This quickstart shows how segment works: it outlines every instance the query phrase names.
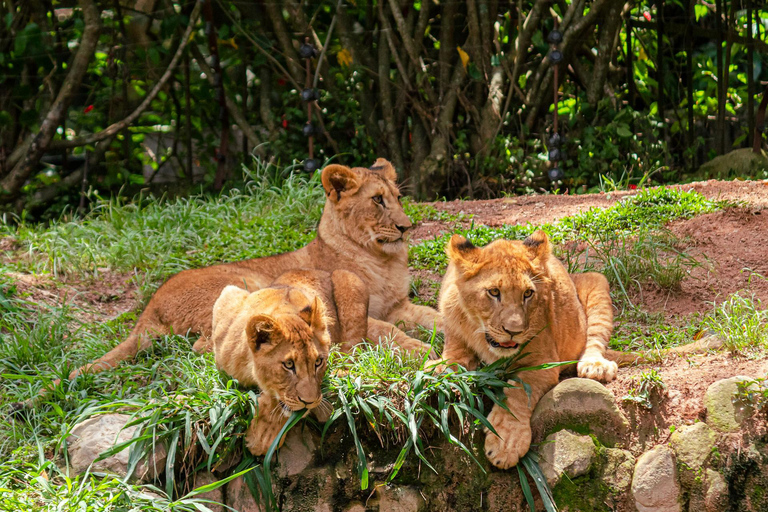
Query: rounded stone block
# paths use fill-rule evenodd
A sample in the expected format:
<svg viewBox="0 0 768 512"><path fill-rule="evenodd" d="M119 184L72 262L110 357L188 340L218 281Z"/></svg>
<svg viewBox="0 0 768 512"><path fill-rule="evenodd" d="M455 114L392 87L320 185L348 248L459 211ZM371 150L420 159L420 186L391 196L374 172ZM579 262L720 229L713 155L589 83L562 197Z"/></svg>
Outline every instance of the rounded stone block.
<svg viewBox="0 0 768 512"><path fill-rule="evenodd" d="M548 436L538 450L540 467L550 486L554 487L565 474L570 479L587 474L596 456L596 448L592 439L588 436L575 434L567 430L562 430Z"/></svg>
<svg viewBox="0 0 768 512"><path fill-rule="evenodd" d="M617 406L610 391L597 381L580 378L572 378L563 381L543 396L535 408L531 421L534 442L539 442L549 433L566 428L578 431L587 431L594 434L603 444L611 446L618 442L629 429L629 423Z"/></svg>
<svg viewBox="0 0 768 512"><path fill-rule="evenodd" d="M125 477L128 470L130 447L126 447L121 451L100 461L95 461L101 454L116 445L129 441L133 436L138 426L125 427L133 418L126 414L105 414L92 417L75 425L72 429L67 440L69 460L73 474L80 474L84 472L90 467L90 472L103 472ZM146 457L137 466L131 478L140 481L151 481L165 470L167 452L163 445L155 445L155 451L151 457Z"/></svg>
<svg viewBox="0 0 768 512"><path fill-rule="evenodd" d="M730 378L717 381L711 384L705 393L704 402L707 412L707 424L718 431L727 433L739 431L742 423L754 413L753 408L738 398L738 383L754 379L746 376L736 376Z"/></svg>
<svg viewBox="0 0 768 512"><path fill-rule="evenodd" d="M679 502L680 496L680 486L678 480L677 467L674 452L669 448L663 445L659 445L640 456L635 467L631 488L636 507L639 512L681 512L681 506Z"/></svg>

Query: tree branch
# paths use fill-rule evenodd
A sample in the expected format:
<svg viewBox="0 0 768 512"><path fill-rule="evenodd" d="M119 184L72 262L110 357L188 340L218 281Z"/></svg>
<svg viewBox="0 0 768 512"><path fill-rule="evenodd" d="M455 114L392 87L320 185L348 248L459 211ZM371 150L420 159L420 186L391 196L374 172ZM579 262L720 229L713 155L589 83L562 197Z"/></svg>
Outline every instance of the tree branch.
<svg viewBox="0 0 768 512"><path fill-rule="evenodd" d="M154 87L147 95L139 106L127 117L121 121L113 124L100 132L75 139L54 141L50 147L53 149L59 149L70 148L93 144L116 134L120 131L129 126L147 109L160 91L172 75L175 68L182 58L185 49L191 38L193 30L200 12L202 2L198 0L190 16L189 24L171 61L166 70Z"/></svg>
<svg viewBox="0 0 768 512"><path fill-rule="evenodd" d="M258 148L261 142L258 136L247 121L243 114L234 102L229 95L225 95L226 107L238 127L242 130L251 147ZM205 58L197 46L193 45L190 48L190 53L205 74L209 82L215 86L215 79L212 70L205 60ZM262 154L260 150L257 150L258 154Z"/></svg>
<svg viewBox="0 0 768 512"><path fill-rule="evenodd" d="M79 4L82 10L84 18L84 27L78 50L57 96L41 124L40 130L31 142L24 158L15 165L7 176L0 181L0 202L9 202L15 198L50 144L57 129L66 116L69 107L87 71L89 63L97 45L101 28L100 13L93 0L79 0Z"/></svg>

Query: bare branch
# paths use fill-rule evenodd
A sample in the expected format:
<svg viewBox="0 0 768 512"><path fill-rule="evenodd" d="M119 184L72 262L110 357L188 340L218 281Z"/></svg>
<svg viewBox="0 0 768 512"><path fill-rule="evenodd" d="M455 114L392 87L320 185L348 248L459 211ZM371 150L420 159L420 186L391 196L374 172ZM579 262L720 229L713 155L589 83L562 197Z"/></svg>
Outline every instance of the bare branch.
<svg viewBox="0 0 768 512"><path fill-rule="evenodd" d="M99 141L115 135L120 131L134 123L149 106L172 75L174 70L179 62L180 62L186 47L191 38L193 30L201 9L201 1L198 0L190 16L189 24L172 59L164 73L154 87L147 95L139 106L126 118L116 123L97 133L74 139L54 141L50 146L53 149L59 149L70 148L93 144Z"/></svg>
<svg viewBox="0 0 768 512"><path fill-rule="evenodd" d="M100 13L93 0L79 0L79 4L82 10L85 24L79 47L59 92L41 124L40 130L31 142L24 158L13 167L7 176L0 181L0 201L7 202L15 198L50 144L58 128L65 117L70 104L86 73L98 41L101 28Z"/></svg>

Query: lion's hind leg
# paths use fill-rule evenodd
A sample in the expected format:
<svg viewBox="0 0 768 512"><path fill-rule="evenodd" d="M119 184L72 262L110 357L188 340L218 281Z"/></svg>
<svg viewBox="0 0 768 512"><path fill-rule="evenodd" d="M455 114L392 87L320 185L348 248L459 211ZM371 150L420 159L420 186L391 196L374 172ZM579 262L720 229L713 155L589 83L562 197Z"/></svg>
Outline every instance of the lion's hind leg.
<svg viewBox="0 0 768 512"><path fill-rule="evenodd" d="M97 373L117 366L120 362L134 358L140 351L145 350L151 346L153 339L165 335L171 334L170 328L158 321L156 321L144 312L134 328L126 339L104 355L95 361L87 364L71 372L70 379L73 379L82 373Z"/></svg>
<svg viewBox="0 0 768 512"><path fill-rule="evenodd" d="M577 365L577 373L579 377L588 378L605 382L609 382L615 379L619 368L616 362L607 360L605 356L608 344L613 331L613 310L608 281L601 273L570 274L576 287L579 299L585 311L587 320L587 339L585 349Z"/></svg>

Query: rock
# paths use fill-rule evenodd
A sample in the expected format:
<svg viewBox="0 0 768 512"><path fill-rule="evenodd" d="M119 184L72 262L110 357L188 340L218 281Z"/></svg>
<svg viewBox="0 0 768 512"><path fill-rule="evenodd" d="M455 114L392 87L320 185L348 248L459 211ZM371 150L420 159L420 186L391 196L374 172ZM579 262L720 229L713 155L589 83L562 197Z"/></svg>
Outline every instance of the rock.
<svg viewBox="0 0 768 512"><path fill-rule="evenodd" d="M308 429L302 428L295 428L290 430L287 434L283 445L278 452L278 457L279 463L276 468L278 476L282 478L296 475L302 472L309 466L313 459L316 448L312 433Z"/></svg>
<svg viewBox="0 0 768 512"><path fill-rule="evenodd" d="M94 462L101 454L117 444L125 442L132 438L138 426L124 427L127 423L133 419L130 415L122 414L106 414L92 417L74 426L67 440L69 460L73 474L80 474L84 472L90 467L90 472L103 472L125 477L128 470L130 447L127 447L118 453L100 461ZM131 478L144 482L151 481L165 470L167 452L164 446L157 444L150 460L144 459L137 466Z"/></svg>
<svg viewBox="0 0 768 512"><path fill-rule="evenodd" d="M566 428L578 431L588 431L595 434L601 443L611 446L618 442L620 434L630 429L628 421L615 404L613 395L600 383L590 379L572 378L564 380L542 397L535 409L531 421L534 442L539 442L549 433Z"/></svg>
<svg viewBox="0 0 768 512"><path fill-rule="evenodd" d="M343 510L345 511L343 512L366 512L366 508L361 504L360 503L356 503Z"/></svg>
<svg viewBox="0 0 768 512"><path fill-rule="evenodd" d="M298 476L283 481L280 490L280 509L293 512L332 512L338 488L338 482L332 468L327 467L307 469Z"/></svg>
<svg viewBox="0 0 768 512"><path fill-rule="evenodd" d="M200 499L209 500L217 504L205 503L204 505L213 512L224 512L227 510L224 504L224 491L223 487L219 487L219 488L203 493L198 494L193 497ZM202 471L195 474L193 478L193 488L196 489L205 485L212 484L218 480L213 474L207 471Z"/></svg>
<svg viewBox="0 0 768 512"><path fill-rule="evenodd" d="M680 512L681 508L679 501L680 495L680 489L674 452L669 448L663 445L659 445L640 456L635 467L631 488L636 507L639 512Z"/></svg>
<svg viewBox="0 0 768 512"><path fill-rule="evenodd" d="M670 437L670 446L675 453L678 462L682 463L689 469L697 471L702 467L711 454L717 440L717 435L706 423L700 422L692 425L686 425L676 430Z"/></svg>
<svg viewBox="0 0 768 512"><path fill-rule="evenodd" d="M695 173L695 177L709 179L726 179L741 176L747 176L752 175L761 170L768 169L768 158L763 150L758 154L754 153L751 148L742 148L730 152L724 155L719 156L700 166L699 170Z"/></svg>
<svg viewBox="0 0 768 512"><path fill-rule="evenodd" d="M707 424L717 430L725 433L738 431L742 423L754 413L753 408L748 404L738 399L738 387L736 383L754 379L744 376L737 376L726 379L716 381L709 386L704 397L704 402L707 412Z"/></svg>
<svg viewBox="0 0 768 512"><path fill-rule="evenodd" d="M600 476L601 480L614 492L619 493L624 493L631 485L633 473L635 465L635 459L629 451L620 449L610 448L606 448L603 452L605 460Z"/></svg>
<svg viewBox="0 0 768 512"><path fill-rule="evenodd" d="M379 512L417 512L422 509L425 503L423 499L417 490L407 487L402 487L384 486L380 488Z"/></svg>
<svg viewBox="0 0 768 512"><path fill-rule="evenodd" d="M562 430L548 436L538 450L541 469L551 487L555 487L564 474L572 479L587 473L595 457L596 448L590 436L578 435L566 430Z"/></svg>
<svg viewBox="0 0 768 512"><path fill-rule="evenodd" d="M226 502L227 506L239 512L266 512L266 508L257 503L250 490L243 476L241 476L227 483L226 492ZM253 470L258 472L258 469Z"/></svg>
<svg viewBox="0 0 768 512"><path fill-rule="evenodd" d="M706 487L705 496L705 506L706 512L719 512L726 509L728 504L728 486L723 476L718 472L711 469L707 469L705 483Z"/></svg>

